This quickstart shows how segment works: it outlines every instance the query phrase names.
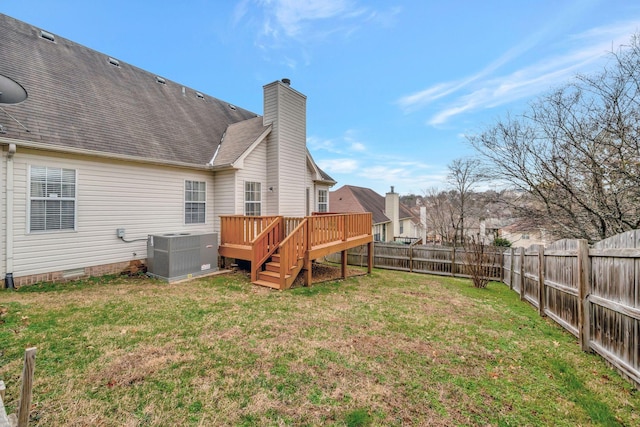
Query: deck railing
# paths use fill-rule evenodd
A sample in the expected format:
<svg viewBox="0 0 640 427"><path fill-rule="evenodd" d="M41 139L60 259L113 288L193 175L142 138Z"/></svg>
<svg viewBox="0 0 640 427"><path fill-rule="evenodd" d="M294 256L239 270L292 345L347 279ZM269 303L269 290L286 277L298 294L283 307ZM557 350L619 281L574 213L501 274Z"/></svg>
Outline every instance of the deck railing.
<svg viewBox="0 0 640 427"><path fill-rule="evenodd" d="M251 280L253 281L257 280L257 274L258 270L276 250L279 246L284 236L283 221L283 217L275 217L270 225L267 226L251 243L252 250L251 271Z"/></svg>
<svg viewBox="0 0 640 427"><path fill-rule="evenodd" d="M308 218L310 222L310 241L309 243L311 247L347 240L353 237L371 234L371 213L352 213L348 214L329 214L315 215Z"/></svg>
<svg viewBox="0 0 640 427"><path fill-rule="evenodd" d="M281 282L284 282L285 276L291 272L294 268L303 265L301 264L307 250L307 243L306 238L308 223L308 219L303 219L280 244L280 263L282 268L280 270L280 278Z"/></svg>
<svg viewBox="0 0 640 427"><path fill-rule="evenodd" d="M221 244L231 244L248 246L279 216L250 216L234 215L232 216L220 216L221 222L220 228L221 232Z"/></svg>

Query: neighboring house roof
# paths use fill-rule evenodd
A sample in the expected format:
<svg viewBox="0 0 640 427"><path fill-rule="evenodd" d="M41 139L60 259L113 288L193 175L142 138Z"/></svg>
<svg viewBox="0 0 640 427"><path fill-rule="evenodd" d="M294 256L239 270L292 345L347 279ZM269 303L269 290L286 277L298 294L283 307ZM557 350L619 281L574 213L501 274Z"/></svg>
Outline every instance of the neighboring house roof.
<svg viewBox="0 0 640 427"><path fill-rule="evenodd" d="M353 186L349 185L345 185L340 188L329 193L329 204L331 212L372 212L372 219L374 224L386 223L392 221L385 215L385 197L368 188ZM400 208L399 219L410 219L415 221L415 217L406 206L400 203Z"/></svg>
<svg viewBox="0 0 640 427"><path fill-rule="evenodd" d="M22 103L2 105L6 113L0 110L1 138L15 140L43 148L109 153L130 158L203 166L211 161L229 125L240 122L248 121L237 128L230 128L227 144L221 144L216 164L230 163L253 143L267 128L262 125L262 118L253 113L166 79L157 79L156 75L121 61L110 61L109 56L57 36L53 42L42 37L40 29L0 13L0 73L22 85L29 95Z"/></svg>

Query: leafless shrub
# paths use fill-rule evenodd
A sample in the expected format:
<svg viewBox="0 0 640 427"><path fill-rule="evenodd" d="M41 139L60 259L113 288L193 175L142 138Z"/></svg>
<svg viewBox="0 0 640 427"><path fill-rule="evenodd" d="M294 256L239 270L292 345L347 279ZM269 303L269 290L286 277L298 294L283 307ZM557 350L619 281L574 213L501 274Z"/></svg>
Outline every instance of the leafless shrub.
<svg viewBox="0 0 640 427"><path fill-rule="evenodd" d="M488 262L487 246L483 244L479 240L472 236L465 244L465 250L464 263L467 272L471 277L474 287L479 288L486 288L486 287L490 280L487 276L485 269L485 266Z"/></svg>

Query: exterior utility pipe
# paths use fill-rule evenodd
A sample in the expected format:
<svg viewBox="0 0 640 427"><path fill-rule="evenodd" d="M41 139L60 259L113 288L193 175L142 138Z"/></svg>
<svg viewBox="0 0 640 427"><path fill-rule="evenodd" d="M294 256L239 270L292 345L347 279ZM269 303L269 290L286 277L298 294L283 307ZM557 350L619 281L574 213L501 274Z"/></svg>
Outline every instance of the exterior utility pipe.
<svg viewBox="0 0 640 427"><path fill-rule="evenodd" d="M14 234L13 230L14 194L14 165L13 158L16 151L16 144L9 144L7 155L6 174L6 222L5 239L6 243L5 254L6 258L5 269L6 273L5 278L5 287L9 289L14 289L13 270L13 254Z"/></svg>

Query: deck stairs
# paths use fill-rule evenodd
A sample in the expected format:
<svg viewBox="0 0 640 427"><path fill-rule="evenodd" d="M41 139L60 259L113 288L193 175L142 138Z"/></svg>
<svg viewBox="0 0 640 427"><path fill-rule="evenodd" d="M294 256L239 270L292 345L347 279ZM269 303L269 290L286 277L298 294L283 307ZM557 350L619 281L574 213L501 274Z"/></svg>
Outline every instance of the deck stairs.
<svg viewBox="0 0 640 427"><path fill-rule="evenodd" d="M278 252L272 255L270 260L264 264L264 270L258 272L257 280L253 281L254 284L281 290L290 288L303 266L303 259L300 259L295 265L291 266L282 274L281 269L282 269L280 256Z"/></svg>
<svg viewBox="0 0 640 427"><path fill-rule="evenodd" d="M289 289L304 268L305 272L304 283L307 287L311 282L311 261L340 250L345 257L342 267L342 277L346 276L346 249L365 244L369 245L369 253L372 253L371 213L355 214L335 214L315 215L303 218L287 218L279 216L271 217L221 216L221 242L218 253L224 257L251 261L251 280L254 284L280 290ZM368 267L370 273L372 266L371 261Z"/></svg>

